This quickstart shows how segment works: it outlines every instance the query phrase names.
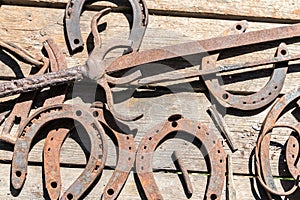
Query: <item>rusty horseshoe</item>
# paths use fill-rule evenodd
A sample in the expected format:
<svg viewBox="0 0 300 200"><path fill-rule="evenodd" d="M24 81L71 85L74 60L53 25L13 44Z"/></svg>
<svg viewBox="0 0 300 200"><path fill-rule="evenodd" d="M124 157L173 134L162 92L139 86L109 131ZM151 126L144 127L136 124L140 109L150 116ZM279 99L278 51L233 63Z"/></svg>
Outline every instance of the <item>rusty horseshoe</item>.
<svg viewBox="0 0 300 200"><path fill-rule="evenodd" d="M20 129L22 131L15 145L12 162L12 169L11 180L12 184L15 189L20 189L24 183L27 172L27 164L28 154L33 140L44 126L52 122L64 119L70 119L84 127L91 144L89 159L85 169L72 185L67 190L62 196L61 199L78 199L94 181L100 174L103 170L107 155L107 144L104 135L104 130L97 120L83 107L78 105L74 106L75 105L60 104L62 105L55 105L46 107L41 109L31 116L27 121ZM46 150L51 152L51 148Z"/></svg>
<svg viewBox="0 0 300 200"><path fill-rule="evenodd" d="M72 53L79 50L83 48L83 40L81 34L79 22L80 22L80 16L83 11L83 7L87 0L69 0L66 8L65 17L65 27L67 34L67 40L70 46ZM128 0L131 6L133 14L133 20L130 33L129 40L132 41L132 47L133 51L137 51L141 44L148 22L148 11L144 0Z"/></svg>
<svg viewBox="0 0 300 200"><path fill-rule="evenodd" d="M226 167L226 155L221 143L217 136L213 133L204 125L198 122L182 118L182 115L173 115L166 121L158 125L148 132L139 145L136 155L136 166L137 174L145 194L148 199L163 199L155 182L152 170L152 160L154 151L165 138L175 132L181 131L185 134L189 134L202 143L206 151L209 160L210 170L210 176L205 194L204 199L221 199L221 194L224 186Z"/></svg>

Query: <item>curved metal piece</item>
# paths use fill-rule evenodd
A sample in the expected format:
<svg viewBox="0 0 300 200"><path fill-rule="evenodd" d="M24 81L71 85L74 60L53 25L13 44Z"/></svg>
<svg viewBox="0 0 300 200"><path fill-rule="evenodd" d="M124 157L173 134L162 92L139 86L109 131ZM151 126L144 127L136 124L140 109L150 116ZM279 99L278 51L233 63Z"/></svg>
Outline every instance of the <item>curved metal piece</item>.
<svg viewBox="0 0 300 200"><path fill-rule="evenodd" d="M72 185L67 190L61 197L63 199L78 199L102 172L107 155L107 144L104 135L104 130L97 120L84 108L80 106L62 104L60 105L55 105L44 108L35 113L28 119L26 124L21 127L22 132L15 145L13 155L11 180L12 184L15 189L20 189L24 183L27 172L28 155L32 141L43 127L52 122L62 119L71 119L83 126L91 143L90 156L85 169Z"/></svg>
<svg viewBox="0 0 300 200"><path fill-rule="evenodd" d="M133 135L128 135L121 132L122 131L112 127L113 122L110 120L114 120L113 118L109 119L105 119L105 112L109 112L102 107L100 108L91 108L94 116L98 116L97 118L100 123L107 128L108 128L111 134L107 134L112 140L116 142L117 154L118 154L117 163L116 167L111 177L105 187L103 192L102 199L108 200L109 199L116 199L121 191L128 177L131 170L134 165L135 159L136 147Z"/></svg>
<svg viewBox="0 0 300 200"><path fill-rule="evenodd" d="M296 100L300 98L300 86L285 95L277 101L271 109L266 117L264 122L262 126L260 135L257 141L257 145L255 149L256 166L258 174L258 179L264 188L268 191L274 194L282 196L284 195L288 195L294 192L298 186L299 176L297 176L294 186L288 191L284 192L280 192L276 189L272 174L270 162L269 157L269 149L271 137L270 133L274 127L288 127L294 130L299 133L297 127L290 126L286 125L279 125L275 123L283 113L287 106Z"/></svg>
<svg viewBox="0 0 300 200"><path fill-rule="evenodd" d="M201 151L205 150L208 157L210 168L210 176L205 194L204 199L221 199L221 194L224 186L226 167L226 155L221 143L215 134L210 131L206 126L198 122L182 118L178 115L171 116L167 121L160 124L147 133L139 145L136 156L136 166L137 174L147 199L163 199L155 182L152 170L152 164L153 154L155 150L164 139L175 132L183 132L191 135L197 139L202 143Z"/></svg>
<svg viewBox="0 0 300 200"><path fill-rule="evenodd" d="M291 134L289 138L286 147L286 162L290 173L293 177L295 180L300 175L300 171L299 152L299 136L300 130L299 123L293 130L298 133L297 137L292 135Z"/></svg>
<svg viewBox="0 0 300 200"><path fill-rule="evenodd" d="M274 64L274 70L267 84L259 91L253 94L249 95L238 95L232 94L223 89L220 84L217 78L214 74L202 76L207 87L209 91L221 105L242 110L253 110L261 108L270 103L278 96L283 86L286 75L288 68L288 62L283 62ZM215 68L216 64L218 58L220 53L214 55L203 58L202 63L202 69L206 70L210 68ZM236 24L231 30L232 31L227 30L222 34L232 34L243 33L246 29L247 22L243 21ZM288 57L288 50L285 44L283 42L278 48L274 58Z"/></svg>
<svg viewBox="0 0 300 200"><path fill-rule="evenodd" d="M61 191L60 165L60 151L63 144L68 135L70 130L65 128L60 128L57 130L52 130L48 133L44 143L43 158L45 183L48 194L51 200L52 199L57 199L60 197Z"/></svg>
<svg viewBox="0 0 300 200"><path fill-rule="evenodd" d="M79 49L83 48L83 40L81 34L79 22L80 22L80 16L83 11L83 7L87 0L69 0L66 8L65 17L65 27L67 35L67 40L70 46L72 53L73 53ZM148 11L144 0L128 0L131 6L133 14L133 19L130 34L128 39L134 43L132 45L133 51L138 51L142 41L148 22Z"/></svg>
<svg viewBox="0 0 300 200"><path fill-rule="evenodd" d="M24 49L14 44L9 42L5 42L1 40L0 41L0 48L2 48L12 53L19 58L23 58L22 59L25 63L30 64L35 66L40 67L44 66L44 62L42 57L40 58L36 58L27 51Z"/></svg>
<svg viewBox="0 0 300 200"><path fill-rule="evenodd" d="M110 44L107 48L102 48L101 40L98 34L95 23L96 25L101 17L109 11L109 9L105 9L96 14L93 18L91 25L92 31L94 38L95 47L91 53L86 63L86 68L87 76L91 79L97 80L97 83L104 89L106 97L107 104L109 109L113 114L116 118L125 121L133 121L139 119L144 115L135 116L131 117L132 116L126 116L116 112L114 108L114 103L111 89L108 83L110 82L117 83L117 82L121 83L125 83L125 81L130 82L134 80L141 75L140 70L127 76L120 78L115 78L105 74L105 70L107 66L108 66L106 62L105 57L111 50L118 48L126 48L130 49L131 45L127 44L128 42L123 45L120 41L116 44Z"/></svg>

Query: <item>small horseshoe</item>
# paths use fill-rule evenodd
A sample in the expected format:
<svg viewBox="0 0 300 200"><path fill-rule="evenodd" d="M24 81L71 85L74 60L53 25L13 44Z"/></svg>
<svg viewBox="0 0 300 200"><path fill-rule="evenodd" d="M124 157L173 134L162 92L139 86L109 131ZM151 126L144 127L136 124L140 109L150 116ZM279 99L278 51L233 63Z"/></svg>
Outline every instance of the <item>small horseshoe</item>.
<svg viewBox="0 0 300 200"><path fill-rule="evenodd" d="M275 123L283 113L286 107L296 100L300 98L300 86L286 94L277 101L273 106L266 117L263 123L259 137L257 143L255 150L256 166L258 173L258 179L263 187L268 191L276 195L284 196L292 194L297 188L299 180L299 176L298 176L293 187L289 190L285 192L281 192L276 189L272 174L270 162L269 157L269 149L271 137L270 132L273 128L279 126L284 127L282 126L288 127L294 130L299 133L297 127L290 126L286 125L279 125Z"/></svg>
<svg viewBox="0 0 300 200"><path fill-rule="evenodd" d="M65 15L65 26L67 38L66 38L70 46L71 52L73 53L83 48L83 40L81 34L79 22L80 22L80 16L83 11L83 7L87 0L70 0L67 5ZM133 20L129 37L129 40L133 41L132 47L134 51L138 51L142 41L148 22L148 10L144 1L145 0L127 0L130 2L133 13Z"/></svg>
<svg viewBox="0 0 300 200"><path fill-rule="evenodd" d="M26 124L19 128L21 133L15 145L12 162L12 169L11 180L12 184L15 189L20 189L24 183L26 177L27 171L28 154L33 140L38 133L40 129L55 120L66 119L72 119L82 125L85 129L88 137L91 143L90 157L85 169L72 185L67 190L60 199L78 199L95 180L103 170L107 155L107 144L104 135L104 131L102 127L94 117L82 107L77 105L72 105L62 104L60 105L55 105L44 108L35 113L28 119Z"/></svg>
<svg viewBox="0 0 300 200"><path fill-rule="evenodd" d="M136 155L136 166L137 174L147 199L163 199L155 182L152 170L152 160L154 151L165 138L172 133L180 131L193 136L200 141L208 153L208 157L211 170L210 171L210 177L208 181L208 185L203 199L221 199L221 195L225 179L226 165L226 155L221 143L215 134L210 131L206 126L198 122L182 118L180 115L173 115L166 121L160 124L147 133L145 137L142 140L138 148Z"/></svg>
<svg viewBox="0 0 300 200"><path fill-rule="evenodd" d="M228 92L223 89L219 83L215 75L206 75L202 76L209 91L215 98L219 103L225 107L229 107L238 109L243 110L253 110L261 108L270 103L278 96L283 86L286 75L288 68L288 62L274 64L274 70L267 84L259 91L253 94L244 96L245 95L235 95ZM202 69L215 68L217 60L220 54L221 53L219 53L203 58L202 63ZM226 32L222 34L231 34L243 33L246 29L246 23L247 22L243 21L238 23L230 30L224 31ZM284 57L288 56L288 50L285 44L283 42L278 48L275 57Z"/></svg>

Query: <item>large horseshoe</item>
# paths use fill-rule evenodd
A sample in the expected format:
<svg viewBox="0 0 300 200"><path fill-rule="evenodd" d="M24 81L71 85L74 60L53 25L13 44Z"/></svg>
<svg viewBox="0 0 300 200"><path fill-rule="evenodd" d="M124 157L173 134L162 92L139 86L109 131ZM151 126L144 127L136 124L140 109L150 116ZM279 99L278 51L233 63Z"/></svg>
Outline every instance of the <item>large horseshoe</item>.
<svg viewBox="0 0 300 200"><path fill-rule="evenodd" d="M66 9L65 18L65 26L67 34L67 40L70 46L72 53L79 50L83 48L83 40L81 34L79 22L80 22L80 16L83 10L83 7L87 0L70 0L67 5ZM133 14L133 20L130 33L129 38L132 42L132 47L133 51L138 51L142 41L148 22L148 11L144 0L127 0L130 2Z"/></svg>
<svg viewBox="0 0 300 200"><path fill-rule="evenodd" d="M204 75L202 76L207 87L209 91L215 98L219 103L225 107L229 107L238 109L243 110L253 110L261 108L270 103L278 96L283 86L286 75L288 68L288 62L283 62L274 64L274 70L267 84L259 91L253 94L244 96L245 95L238 95L232 94L223 89L220 84L217 78L214 74L210 75ZM218 58L220 53L219 53L202 58L202 69L206 69L215 68L216 64ZM232 29L233 31L226 30L225 34L241 33L246 30L245 20L236 24ZM288 51L285 44L282 43L277 50L275 57L276 58L288 57Z"/></svg>
<svg viewBox="0 0 300 200"><path fill-rule="evenodd" d="M62 104L63 105L55 105L44 108L37 112L28 119L26 124L19 129L23 130L15 145L12 162L12 171L11 178L12 184L15 189L20 189L24 183L27 172L28 154L33 140L39 132L39 130L55 120L66 119L72 119L82 125L86 131L86 132L91 144L90 157L85 169L72 185L67 190L62 196L61 199L78 199L94 181L100 174L103 170L107 155L107 144L104 135L104 131L102 127L98 122L85 108L78 106Z"/></svg>
<svg viewBox="0 0 300 200"><path fill-rule="evenodd" d="M299 176L298 176L294 186L289 190L285 192L281 192L276 189L272 174L270 162L269 157L269 150L270 142L271 138L270 133L274 127L288 127L296 131L299 135L299 128L291 126L281 125L276 124L276 122L283 113L286 107L296 100L300 98L300 86L285 95L277 101L275 105L271 109L266 117L262 127L260 135L257 141L257 145L255 149L256 160L256 164L258 173L258 179L263 187L268 191L276 195L284 196L292 194L296 190L298 186L298 182Z"/></svg>
<svg viewBox="0 0 300 200"><path fill-rule="evenodd" d="M149 131L142 140L138 148L136 156L136 166L137 174L147 199L163 199L155 182L152 170L152 160L154 151L165 138L175 132L181 131L185 133L193 136L201 142L207 152L210 166L210 177L208 180L208 185L203 199L221 199L221 195L223 188L225 178L226 166L226 155L222 146L216 135L209 130L206 126L198 122L182 118L180 115L173 115L168 120ZM200 150L204 151L202 146Z"/></svg>

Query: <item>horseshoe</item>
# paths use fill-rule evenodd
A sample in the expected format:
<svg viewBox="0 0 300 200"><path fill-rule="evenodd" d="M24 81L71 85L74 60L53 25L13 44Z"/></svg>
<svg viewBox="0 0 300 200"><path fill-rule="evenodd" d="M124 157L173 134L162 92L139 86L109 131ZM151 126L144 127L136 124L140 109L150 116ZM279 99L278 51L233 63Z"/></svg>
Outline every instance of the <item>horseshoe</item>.
<svg viewBox="0 0 300 200"><path fill-rule="evenodd" d="M83 11L83 7L87 0L69 0L69 1L66 7L65 18L65 27L67 35L67 40L70 46L71 52L73 53L83 48L83 40L81 34L79 22L80 22L80 16ZM132 47L133 51L138 51L142 41L148 22L148 11L144 0L127 0L130 2L133 14L133 20L129 37L129 40L132 41Z"/></svg>
<svg viewBox="0 0 300 200"><path fill-rule="evenodd" d="M28 119L26 124L19 128L22 132L15 145L12 162L12 169L11 180L12 184L15 189L20 189L25 181L27 170L28 154L33 140L42 128L46 126L51 122L64 119L71 119L79 123L85 128L87 136L91 143L90 157L85 169L72 185L67 190L62 196L61 199L78 199L95 180L103 170L107 155L107 144L104 135L104 131L102 127L94 117L83 107L75 105L60 104L62 105L57 105L49 106L40 110L34 114Z"/></svg>
<svg viewBox="0 0 300 200"><path fill-rule="evenodd" d="M208 157L210 168L210 177L208 181L208 185L203 199L221 199L221 195L223 188L225 178L226 166L226 155L221 143L215 134L210 131L206 126L198 122L182 118L180 115L173 115L166 121L158 125L147 133L146 135L142 140L138 148L136 155L136 166L137 174L147 199L163 199L155 182L152 170L152 164L153 154L155 150L167 136L180 131L193 136L202 143L201 150L202 151L208 152Z"/></svg>
<svg viewBox="0 0 300 200"><path fill-rule="evenodd" d="M256 166L258 174L258 179L261 184L267 191L276 195L284 196L292 194L297 188L299 180L299 176L297 176L294 186L289 190L285 192L281 192L276 189L272 174L269 157L269 152L270 140L271 138L270 133L274 127L287 127L292 129L299 134L299 128L293 126L276 124L276 122L279 118L284 112L285 108L300 97L300 86L286 94L277 101L271 109L265 119L263 123L260 135L257 141L257 144L255 150ZM287 157L289 160L291 160Z"/></svg>
<svg viewBox="0 0 300 200"><path fill-rule="evenodd" d="M267 84L259 91L253 94L249 95L238 95L232 94L223 89L220 84L217 78L214 74L206 75L202 76L205 83L209 91L222 106L234 108L242 110L253 110L261 108L270 103L278 96L283 86L286 75L288 68L288 62L280 62L273 65L274 70ZM215 68L216 64L218 58L220 53L219 53L202 58L202 66L201 64L203 70L211 69ZM227 30L224 34L243 33L246 29L247 22L243 21L236 24L231 30L232 31ZM287 46L283 43L281 43L276 52L275 59L279 59L284 58L289 56Z"/></svg>

